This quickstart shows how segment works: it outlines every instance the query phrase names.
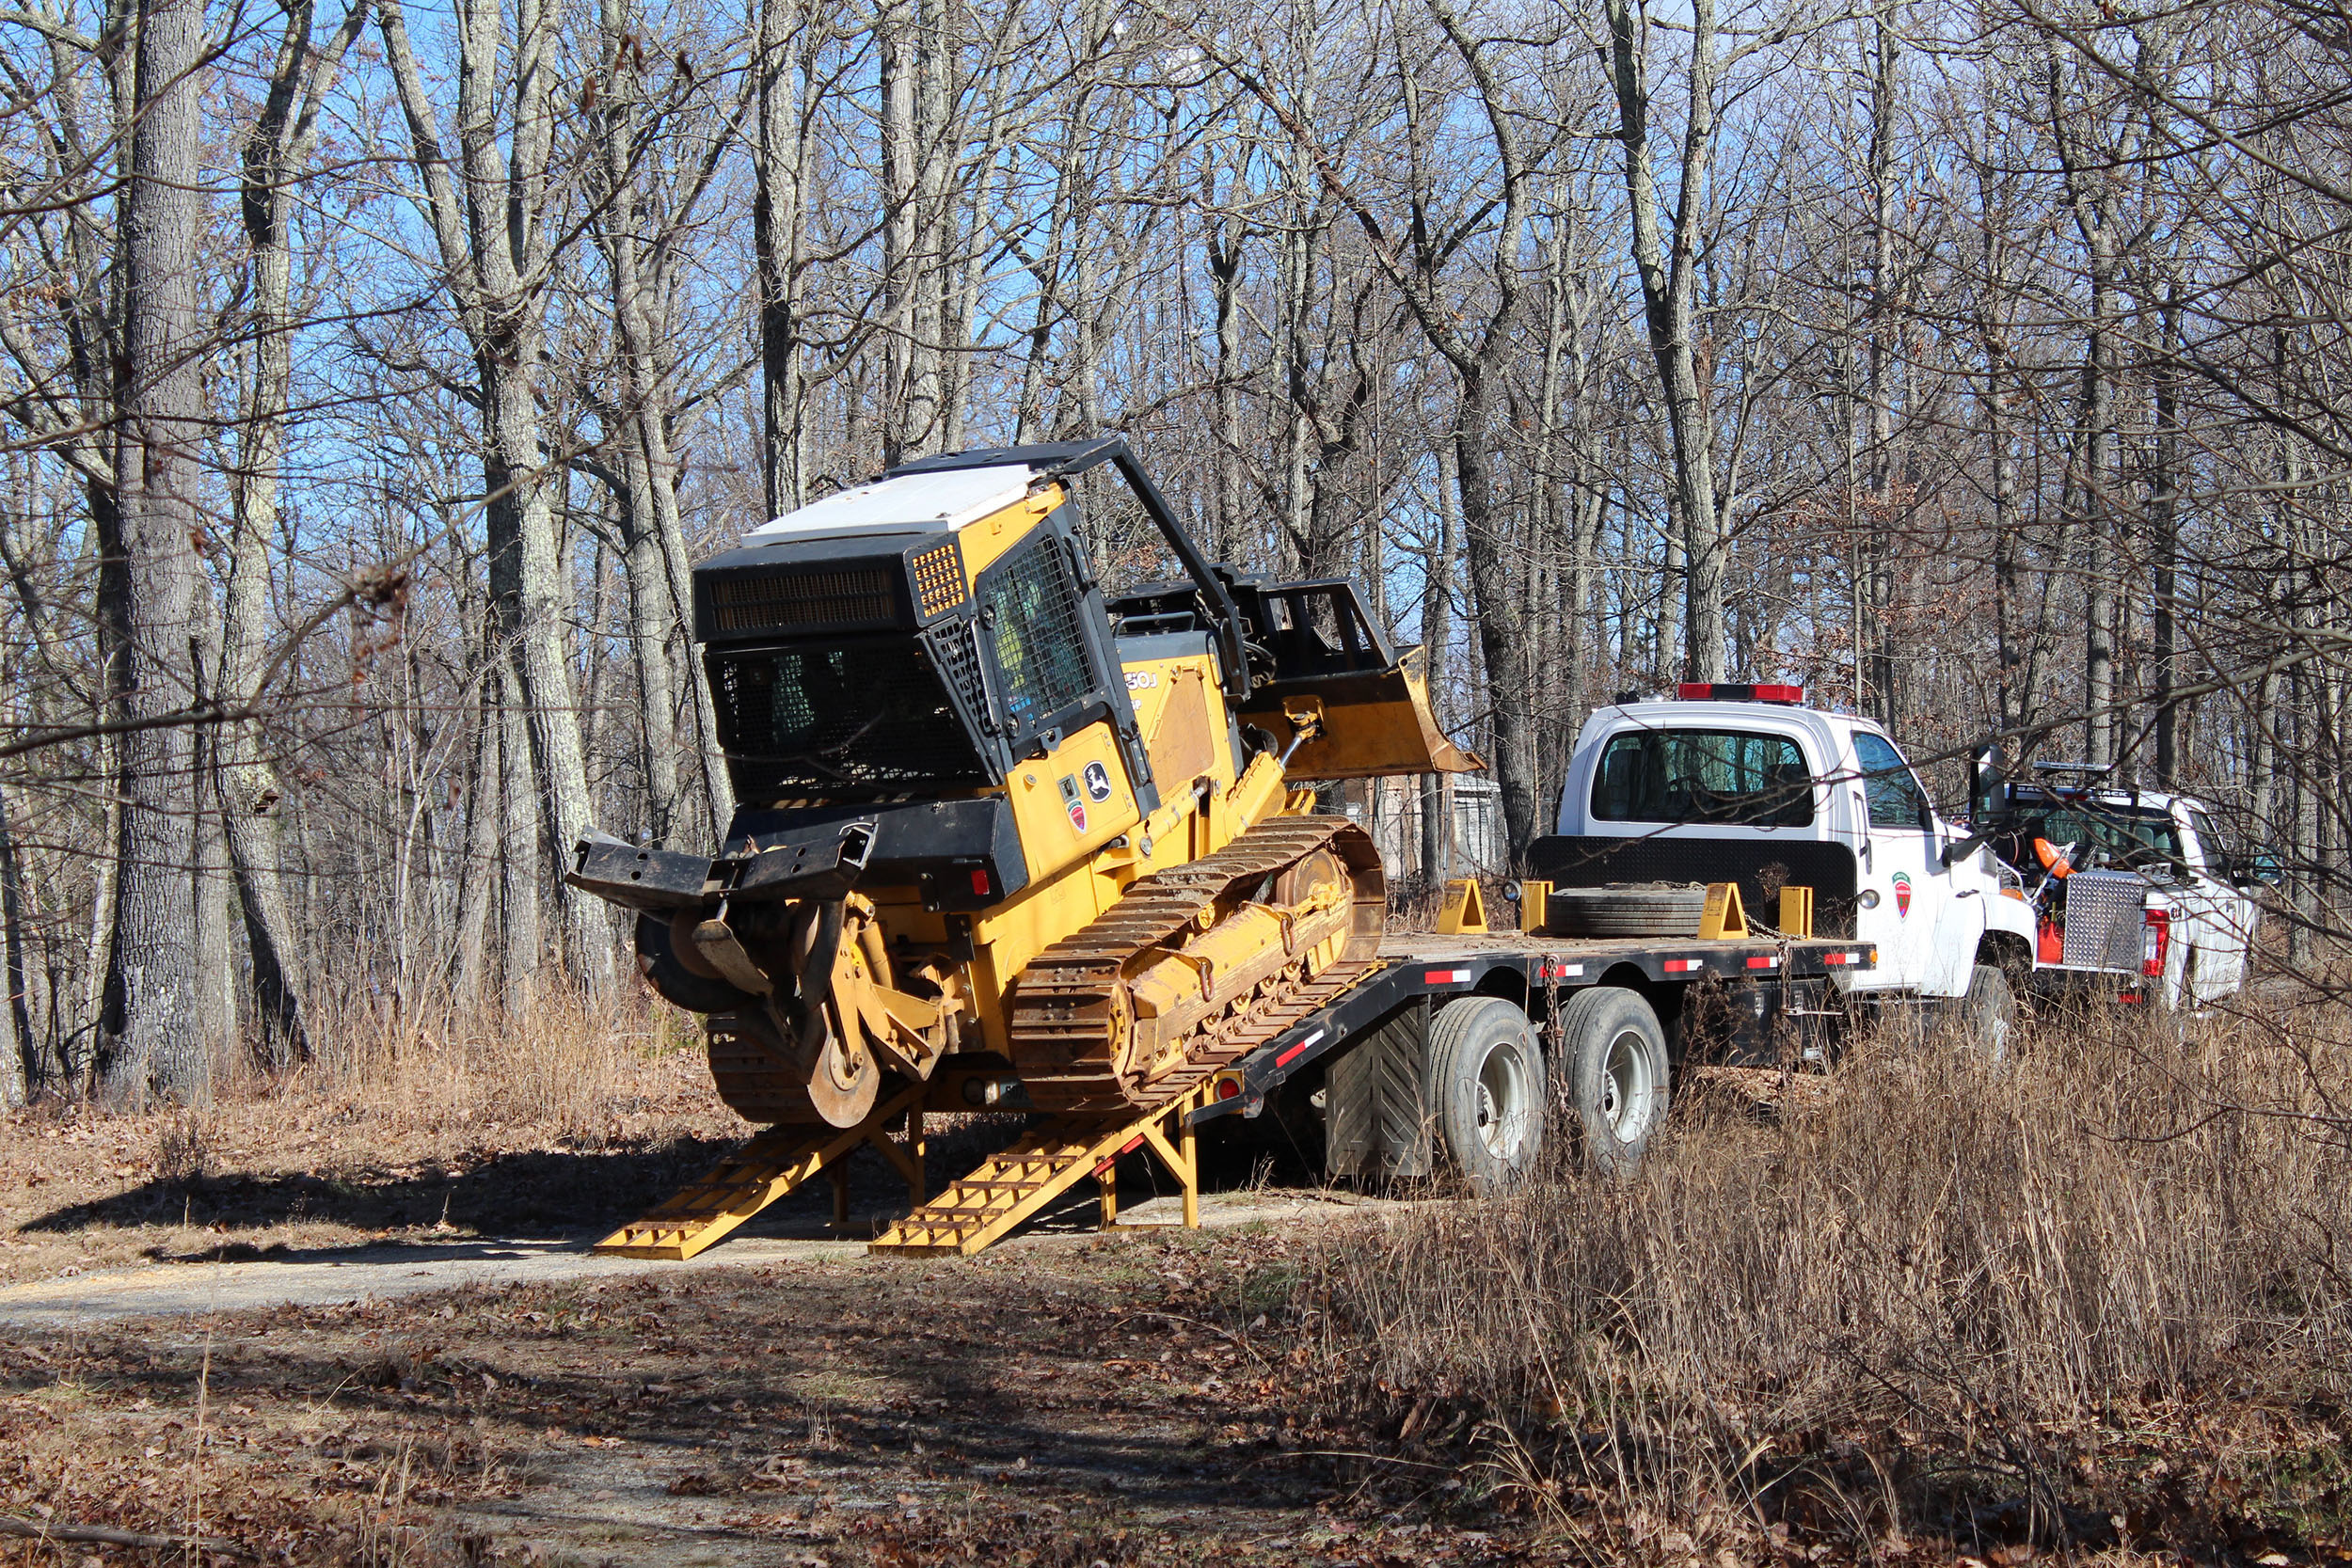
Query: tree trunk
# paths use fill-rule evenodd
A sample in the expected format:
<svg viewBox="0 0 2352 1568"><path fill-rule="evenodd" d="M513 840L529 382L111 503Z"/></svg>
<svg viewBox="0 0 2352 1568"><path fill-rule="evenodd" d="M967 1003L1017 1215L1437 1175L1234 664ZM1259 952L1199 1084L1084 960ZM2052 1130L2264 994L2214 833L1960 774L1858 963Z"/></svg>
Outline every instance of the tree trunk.
<svg viewBox="0 0 2352 1568"><path fill-rule="evenodd" d="M1244 275L1244 225L1238 215L1228 213L1214 219L1204 249L1214 303L1216 352L1215 415L1216 527L1214 552L1217 560L1230 562L1239 559L1248 510L1241 452L1244 441L1242 407L1242 282Z"/></svg>
<svg viewBox="0 0 2352 1568"><path fill-rule="evenodd" d="M48 1067L30 1016L27 974L23 942L25 913L23 877L6 788L0 788L0 944L1 982L7 986L8 1064L0 1067L0 1098L12 1106L26 1103L48 1085Z"/></svg>
<svg viewBox="0 0 2352 1568"><path fill-rule="evenodd" d="M545 276L552 261L547 206L553 123L555 18L541 0L518 0L516 35L508 48L500 8L475 0L460 5L456 185L437 131L437 117L407 36L400 0L378 0L382 32L411 136L413 155L445 272L473 351L480 396L490 606L484 657L511 663L529 730L531 756L558 852L567 853L591 824L592 805L567 653L566 612L572 595L549 498L539 386L547 345ZM559 884L555 894L564 921L566 959L592 990L611 982L612 926L602 902Z"/></svg>
<svg viewBox="0 0 2352 1568"><path fill-rule="evenodd" d="M803 417L806 388L802 367L798 312L803 227L803 122L796 62L805 19L798 0L758 0L757 83L754 138L754 260L759 297L758 324L763 381L763 467L767 515L771 519L799 507L805 499Z"/></svg>
<svg viewBox="0 0 2352 1568"><path fill-rule="evenodd" d="M1875 689L1878 718L1891 728L1900 725L1901 712L1896 660L1898 595L1894 566L1896 551L1892 402L1897 325L1895 234L1894 117L1900 46L1891 4L1879 7L1872 17L1872 91L1869 162L1872 228L1867 339L1868 484L1872 509L1868 537L1872 598L1870 684Z"/></svg>
<svg viewBox="0 0 2352 1568"><path fill-rule="evenodd" d="M1633 259L1643 290L1645 324L1664 394L1674 457L1674 494L1685 560L1682 666L1685 680L1719 682L1725 674L1724 578L1725 546L1713 488L1711 410L1694 343L1696 230L1714 138L1714 9L1712 0L1693 0L1689 103L1672 237L1664 232L1651 162L1649 120L1652 106L1645 57L1647 18L1638 0L1604 0L1611 32L1611 65L1624 150Z"/></svg>
<svg viewBox="0 0 2352 1568"><path fill-rule="evenodd" d="M1478 646L1486 671L1493 736L1495 777L1501 792L1509 851L1515 863L1536 835L1531 675L1525 632L1513 591L1514 565L1501 534L1487 438L1492 418L1490 385L1482 376L1465 379L1461 423L1454 436L1465 554L1478 622Z"/></svg>
<svg viewBox="0 0 2352 1568"><path fill-rule="evenodd" d="M238 467L231 483L231 529L215 689L226 707L254 706L268 658L270 549L280 526L279 499L292 388L292 251L285 209L291 188L315 147L318 110L366 16L365 4L352 6L335 34L320 47L312 44L313 6L305 0L289 10L267 96L244 147L240 214L251 251L253 327ZM281 785L254 723L225 725L215 738L217 761L211 782L252 967L258 1063L267 1071L310 1055L303 1011L303 969L282 879Z"/></svg>
<svg viewBox="0 0 2352 1568"><path fill-rule="evenodd" d="M193 547L202 530L198 460L205 435L196 271L202 214L199 173L204 21L202 0L143 0L138 8L135 108L122 226L124 357L117 404L122 424L117 458L125 642L118 712L137 728L122 736L114 935L107 986L105 1081L114 1092L195 1099L208 1088L197 986L193 823L186 808L194 739L187 725L172 720L196 695L193 641L197 572Z"/></svg>
<svg viewBox="0 0 2352 1568"><path fill-rule="evenodd" d="M2161 313L2160 359L2154 378L2154 431L2151 458L2149 520L2153 564L2151 647L2156 726L2155 777L2160 789L2174 791L2182 776L2179 716L2176 709L2176 600L2179 562L2178 472L2180 440L2178 375L2171 363L2180 341L2178 284L2169 285Z"/></svg>
<svg viewBox="0 0 2352 1568"><path fill-rule="evenodd" d="M1454 444L1449 438L1438 444L1439 531L1424 557L1424 580L1421 622L1432 716L1443 729L1444 698L1452 620L1454 562L1459 541L1459 504ZM1444 774L1423 774L1421 829L1422 875L1434 887L1450 864L1451 825L1446 808L1449 797Z"/></svg>
<svg viewBox="0 0 2352 1568"><path fill-rule="evenodd" d="M501 671L503 698L500 706L500 800L502 813L498 839L502 874L501 905L502 1005L511 1009L526 1006L534 990L543 955L540 918L543 883L539 873L540 818L532 763L532 744L528 711L514 696L522 684L510 666Z"/></svg>

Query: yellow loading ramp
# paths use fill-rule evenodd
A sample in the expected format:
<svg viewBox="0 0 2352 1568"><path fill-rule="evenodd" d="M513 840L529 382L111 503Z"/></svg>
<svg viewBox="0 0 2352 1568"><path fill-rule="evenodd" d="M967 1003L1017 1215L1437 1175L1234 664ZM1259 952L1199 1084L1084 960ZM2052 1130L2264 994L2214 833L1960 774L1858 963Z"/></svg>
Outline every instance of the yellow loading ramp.
<svg viewBox="0 0 2352 1568"><path fill-rule="evenodd" d="M880 1103L866 1120L850 1128L776 1126L762 1131L699 1180L683 1188L637 1221L620 1228L595 1246L596 1253L681 1261L706 1250L823 1171L834 1179L834 1223L847 1224L847 1171L840 1162L862 1145L871 1144L908 1180L913 1206L925 1199L923 1103L929 1085L914 1085ZM901 1136L894 1140L889 1128L894 1121L902 1123Z"/></svg>
<svg viewBox="0 0 2352 1568"><path fill-rule="evenodd" d="M871 1243L870 1251L909 1256L975 1254L1011 1232L1086 1178L1097 1180L1100 1191L1102 1228L1156 1228L1160 1227L1122 1227L1117 1219L1116 1165L1122 1155L1149 1147L1183 1186L1183 1227L1196 1228L1200 1223L1197 1135L1184 1117L1206 1102L1214 1075L1204 1072L1194 1085L1134 1118L1079 1115L1054 1116L1028 1130L1010 1148L986 1158L973 1172L949 1186L935 1201L918 1207Z"/></svg>
<svg viewBox="0 0 2352 1568"><path fill-rule="evenodd" d="M914 1085L881 1104L868 1119L852 1128L773 1127L763 1131L701 1178L596 1245L598 1254L682 1261L706 1250L821 1172L834 1178L834 1224L848 1223L845 1156L870 1143L909 1180L911 1213L872 1243L876 1252L972 1254L1002 1238L1085 1179L1099 1182L1103 1228L1133 1228L1118 1222L1115 1168L1120 1157L1149 1147L1182 1185L1184 1227L1198 1227L1199 1188L1196 1136L1184 1117L1206 1102L1215 1069L1188 1072L1150 1108L1134 1114L1059 1115L1043 1119L928 1204L923 1174L923 1100L933 1085ZM905 1132L893 1139L889 1124L903 1120Z"/></svg>

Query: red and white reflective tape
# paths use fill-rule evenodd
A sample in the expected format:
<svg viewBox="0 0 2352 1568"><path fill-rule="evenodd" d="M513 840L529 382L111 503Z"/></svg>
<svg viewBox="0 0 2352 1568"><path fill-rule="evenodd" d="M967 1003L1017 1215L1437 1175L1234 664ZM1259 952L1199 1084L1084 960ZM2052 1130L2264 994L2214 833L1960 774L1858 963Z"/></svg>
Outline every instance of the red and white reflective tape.
<svg viewBox="0 0 2352 1568"><path fill-rule="evenodd" d="M1471 980L1471 969L1464 968L1434 969L1425 972L1424 983L1430 985L1467 984Z"/></svg>
<svg viewBox="0 0 2352 1568"><path fill-rule="evenodd" d="M1277 1068L1286 1067L1300 1054L1325 1037L1326 1031L1319 1029L1303 1038L1277 1056L1276 1063Z"/></svg>
<svg viewBox="0 0 2352 1568"><path fill-rule="evenodd" d="M1839 966L1859 964L1862 960L1862 954L1854 952L1824 954L1821 960L1825 966Z"/></svg>
<svg viewBox="0 0 2352 1568"><path fill-rule="evenodd" d="M1581 977L1584 967L1581 964L1564 964L1547 960L1542 965L1539 978L1547 981Z"/></svg>
<svg viewBox="0 0 2352 1568"><path fill-rule="evenodd" d="M1671 974L1688 973L1704 968L1704 960L1696 958L1670 958L1664 960L1661 966L1664 973Z"/></svg>
<svg viewBox="0 0 2352 1568"><path fill-rule="evenodd" d="M1748 970L1767 970L1776 968L1780 965L1780 958L1775 955L1760 955L1748 958L1745 962Z"/></svg>

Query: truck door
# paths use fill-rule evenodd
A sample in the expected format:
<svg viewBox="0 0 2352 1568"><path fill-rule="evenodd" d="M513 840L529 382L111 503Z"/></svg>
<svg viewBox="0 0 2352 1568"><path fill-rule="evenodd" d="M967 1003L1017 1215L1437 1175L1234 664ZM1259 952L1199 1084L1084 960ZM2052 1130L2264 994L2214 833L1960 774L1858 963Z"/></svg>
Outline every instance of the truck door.
<svg viewBox="0 0 2352 1568"><path fill-rule="evenodd" d="M1900 990L1941 998L1964 994L1984 917L1972 900L1957 898L1953 875L1940 859L1944 836L1926 796L1902 756L1885 736L1856 728L1852 734L1856 778L1838 786L1855 827L1858 884L1857 937L1878 945L1877 967L1854 977L1854 990Z"/></svg>
<svg viewBox="0 0 2352 1568"><path fill-rule="evenodd" d="M2174 962L2179 977L2175 1005L2193 1006L2234 993L2243 984L2256 911L2251 899L2236 890L2222 836L2208 812L2187 804L2184 848L2193 895L2176 902L2171 940L2176 946L2185 944ZM2186 922L2181 917L2184 905L2190 915Z"/></svg>

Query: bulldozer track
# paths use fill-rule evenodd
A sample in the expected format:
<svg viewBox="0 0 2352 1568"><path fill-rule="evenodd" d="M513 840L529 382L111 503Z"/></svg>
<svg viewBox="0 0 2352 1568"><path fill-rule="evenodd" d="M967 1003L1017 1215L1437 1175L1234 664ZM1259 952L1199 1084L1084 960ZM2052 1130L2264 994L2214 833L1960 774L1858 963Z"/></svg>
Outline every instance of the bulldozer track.
<svg viewBox="0 0 2352 1568"><path fill-rule="evenodd" d="M1009 997L1009 1054L1035 1107L1056 1113L1135 1111L1161 1100L1170 1082L1190 1082L1237 1057L1295 1017L1297 1003L1326 974L1357 968L1371 952L1365 935L1367 906L1374 910L1369 931L1375 942L1386 895L1375 869L1368 890L1362 869L1379 863L1361 829L1343 818L1282 816L1251 828L1216 853L1140 879L1094 922L1042 952L1025 967ZM1343 860L1357 868L1353 937L1340 960L1311 973L1311 955L1302 953L1275 975L1230 998L1191 1029L1176 1064L1148 1078L1123 1061L1123 1033L1135 1027L1121 985L1131 962L1185 932L1220 898L1279 874L1322 847L1343 847Z"/></svg>

